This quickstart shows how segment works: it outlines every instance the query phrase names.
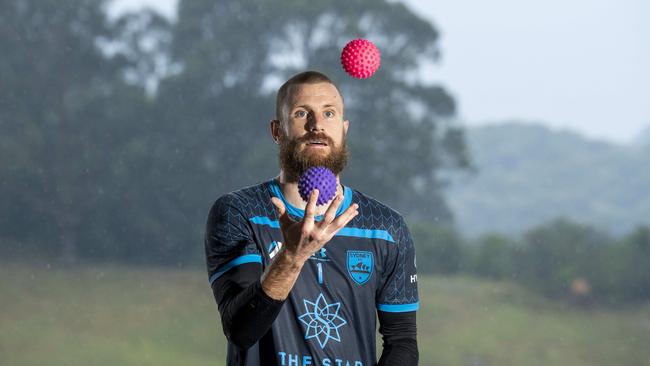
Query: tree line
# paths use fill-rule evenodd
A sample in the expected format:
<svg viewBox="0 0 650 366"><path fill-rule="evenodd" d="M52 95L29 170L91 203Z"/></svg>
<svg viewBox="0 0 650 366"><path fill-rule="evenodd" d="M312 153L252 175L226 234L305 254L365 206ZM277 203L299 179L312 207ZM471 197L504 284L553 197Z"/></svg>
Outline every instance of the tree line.
<svg viewBox="0 0 650 366"><path fill-rule="evenodd" d="M419 272L445 274L468 273L500 279L513 279L550 296L589 302L617 303L645 300L650 296L650 229L642 227L620 240L590 227L560 220L537 227L518 240L494 234L470 242L452 228L452 216L443 198L444 174L471 166L462 129L454 123L456 103L443 87L419 83L408 74L424 59L438 59L438 30L397 2L367 0L339 0L326 3L284 1L180 1L177 19L172 22L147 9L109 20L105 1L85 0L31 2L12 0L0 3L0 119L0 255L75 263L93 261L183 266L203 264L203 233L208 211L214 200L223 193L268 179L277 173L276 148L267 135L268 121L274 114L274 91L282 80L307 68L325 72L339 84L346 99L351 162L343 177L346 183L399 209L411 223L418 251ZM382 67L371 80L360 81L347 78L337 63L341 46L357 36L375 40L382 52Z"/></svg>
<svg viewBox="0 0 650 366"><path fill-rule="evenodd" d="M179 1L177 17L173 22L149 10L126 13L115 19L107 17L107 0L36 1L8 0L0 3L0 151L0 255L7 257L35 257L72 263L83 261L191 265L203 262L203 233L209 207L220 194L274 177L278 171L276 147L268 135L268 120L274 116L274 92L282 81L296 73L310 68L327 73L341 88L346 100L346 116L351 122L349 141L352 161L342 177L347 184L378 198L421 222L449 222L452 218L441 191L444 173L469 166L462 130L454 121L456 102L442 86L421 83L412 74L422 60L435 61L439 58L438 29L397 2L369 0L318 2L235 0L216 1L206 0ZM372 39L382 51L382 67L371 79L362 81L346 77L339 64L340 50L349 40L360 37Z"/></svg>
<svg viewBox="0 0 650 366"><path fill-rule="evenodd" d="M475 239L466 239L451 226L413 225L413 233L418 257L427 259L418 261L418 272L445 275L467 274L491 279L515 281L532 290L550 298L563 300L580 305L600 305L617 306L650 300L650 227L642 225L620 238L613 237L606 232L593 227L564 218L560 218L535 226L519 237L511 237L495 233L483 235Z"/></svg>

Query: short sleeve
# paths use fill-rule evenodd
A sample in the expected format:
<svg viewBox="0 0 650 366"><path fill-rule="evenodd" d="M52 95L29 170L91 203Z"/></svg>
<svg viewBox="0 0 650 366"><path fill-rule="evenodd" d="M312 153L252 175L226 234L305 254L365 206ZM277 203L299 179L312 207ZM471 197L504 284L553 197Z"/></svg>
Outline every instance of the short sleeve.
<svg viewBox="0 0 650 366"><path fill-rule="evenodd" d="M388 262L382 284L379 290L376 301L378 310L386 312L403 312L416 311L419 307L419 299L417 285L417 277L415 248L410 231L402 218L400 218L397 235L398 241L389 248Z"/></svg>
<svg viewBox="0 0 650 366"><path fill-rule="evenodd" d="M206 228L204 241L209 281L211 285L216 280L231 269L246 263L262 263L262 256L254 241L250 227L239 207L238 200L233 194L228 194L219 198L213 205L209 213Z"/></svg>

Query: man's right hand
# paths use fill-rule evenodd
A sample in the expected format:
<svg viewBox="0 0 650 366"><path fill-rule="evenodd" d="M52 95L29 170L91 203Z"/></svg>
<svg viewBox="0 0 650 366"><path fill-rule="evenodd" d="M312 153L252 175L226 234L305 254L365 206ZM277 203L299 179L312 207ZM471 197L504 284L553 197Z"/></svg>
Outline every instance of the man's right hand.
<svg viewBox="0 0 650 366"><path fill-rule="evenodd" d="M315 219L318 190L313 190L309 198L304 217L302 221L295 221L290 218L282 201L276 197L272 197L272 201L278 212L280 226L284 240L282 249L263 273L261 280L262 290L270 297L276 300L282 300L286 299L297 279L304 264L310 256L319 250L342 228L358 214L358 205L354 204L349 207L340 215L336 218L336 212L342 201L342 197L336 196L326 211L321 221L316 222Z"/></svg>
<svg viewBox="0 0 650 366"><path fill-rule="evenodd" d="M339 230L347 225L358 213L358 205L354 204L349 207L340 215L336 218L336 213L343 199L341 195L337 195L326 211L321 221L315 222L316 210L316 204L319 193L318 189L314 189L309 198L305 211L304 217L302 221L295 221L290 218L282 201L276 197L272 197L272 202L276 208L278 213L280 225L284 240L284 246L286 253L299 262L303 263L313 254L322 248Z"/></svg>

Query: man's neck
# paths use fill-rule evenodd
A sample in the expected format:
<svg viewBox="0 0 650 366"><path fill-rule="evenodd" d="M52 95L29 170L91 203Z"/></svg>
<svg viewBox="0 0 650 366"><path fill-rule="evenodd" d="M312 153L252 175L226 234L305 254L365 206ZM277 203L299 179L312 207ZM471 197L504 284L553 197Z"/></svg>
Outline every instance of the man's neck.
<svg viewBox="0 0 650 366"><path fill-rule="evenodd" d="M306 207L307 202L303 200L299 193L298 186L298 182L287 182L284 173L281 169L280 173L276 179L279 183L281 189L285 199L292 205L297 208L304 210ZM323 205L316 206L316 214L319 215L324 214L327 209L332 201L331 201ZM343 188L340 182L339 175L336 175L337 187L336 194L343 196Z"/></svg>

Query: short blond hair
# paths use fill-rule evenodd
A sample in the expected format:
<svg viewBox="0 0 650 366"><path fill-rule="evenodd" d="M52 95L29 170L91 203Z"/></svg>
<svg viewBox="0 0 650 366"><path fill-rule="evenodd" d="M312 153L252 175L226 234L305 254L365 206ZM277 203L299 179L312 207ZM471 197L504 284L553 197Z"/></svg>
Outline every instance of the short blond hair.
<svg viewBox="0 0 650 366"><path fill-rule="evenodd" d="M278 90L276 100L276 118L278 121L282 121L283 112L283 108L286 104L289 97L290 91L293 86L303 84L313 84L321 82L325 82L331 84L338 89L331 79L321 72L315 71L307 71L300 73L293 76L284 83Z"/></svg>

